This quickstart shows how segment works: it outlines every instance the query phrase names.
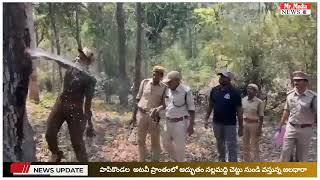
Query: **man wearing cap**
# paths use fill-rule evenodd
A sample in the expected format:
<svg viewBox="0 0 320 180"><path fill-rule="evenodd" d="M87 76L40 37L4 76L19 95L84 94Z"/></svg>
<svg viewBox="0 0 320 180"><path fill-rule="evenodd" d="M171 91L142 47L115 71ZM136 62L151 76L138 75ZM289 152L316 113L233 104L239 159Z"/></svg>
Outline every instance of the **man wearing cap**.
<svg viewBox="0 0 320 180"><path fill-rule="evenodd" d="M193 125L194 127L195 110L194 99L190 88L182 84L181 83L181 76L179 72L175 71L170 71L167 75L163 82L166 83L169 89L168 94L167 104L166 111L166 129L164 143L165 147L169 153L170 158L177 162L181 162L185 161L186 134L190 136L194 132Z"/></svg>
<svg viewBox="0 0 320 180"><path fill-rule="evenodd" d="M139 161L144 162L146 158L147 150L145 140L146 142L146 138L148 131L151 135L151 161L159 161L160 157L161 148L160 143L160 130L159 119L160 121L159 112L165 109L165 96L166 88L165 84L161 82L164 74L164 68L160 66L155 66L153 69L153 78L145 79L141 82L138 93L136 97L138 104L138 109L137 113L136 118L138 122L137 132L137 136L139 155Z"/></svg>
<svg viewBox="0 0 320 180"><path fill-rule="evenodd" d="M77 160L81 162L87 162L88 158L84 141L83 136L87 124L88 122L87 133L88 136L94 136L93 125L91 119L92 114L91 109L91 103L94 93L94 89L96 82L95 78L84 72L72 67L59 63L62 67L67 68L64 78L63 87L63 91L58 97L56 102L48 118L46 134L46 140L48 144L48 147L52 154L50 162L60 162L63 156L63 152L59 150L57 138L57 134L65 120L67 122L72 145L76 155ZM79 49L79 55L76 59L76 63L86 72L94 60L93 53L89 49L85 48L83 50Z"/></svg>
<svg viewBox="0 0 320 180"><path fill-rule="evenodd" d="M231 82L234 78L234 74L228 70L224 70L217 74L220 75L219 81L219 85L213 88L210 93L209 104L205 121L205 128L208 128L209 123L208 120L213 109L213 128L214 134L216 138L218 151L218 157L220 162L225 162L226 150L226 145L228 152L228 162L237 162L237 140L236 125L238 120L239 125L238 134L241 138L243 131L243 114L241 96L239 90L232 86Z"/></svg>
<svg viewBox="0 0 320 180"><path fill-rule="evenodd" d="M262 100L256 97L259 90L258 86L255 84L249 84L247 87L247 96L242 99L243 115L244 124L243 141L243 149L244 161L249 162L253 161L254 162L258 162L260 161L259 148L259 137L261 136L262 130L264 111L264 106ZM253 156L251 156L251 152L253 152Z"/></svg>
<svg viewBox="0 0 320 180"><path fill-rule="evenodd" d="M309 146L313 132L312 129L312 125L316 122L317 104L317 97L316 93L308 89L308 75L301 71L295 71L293 74L293 79L295 88L289 92L287 94L286 104L285 105L284 110L279 127L281 127L287 122L283 145L280 160L284 162L289 162L293 149L296 148L296 160L299 162L303 162L307 161L307 154Z"/></svg>

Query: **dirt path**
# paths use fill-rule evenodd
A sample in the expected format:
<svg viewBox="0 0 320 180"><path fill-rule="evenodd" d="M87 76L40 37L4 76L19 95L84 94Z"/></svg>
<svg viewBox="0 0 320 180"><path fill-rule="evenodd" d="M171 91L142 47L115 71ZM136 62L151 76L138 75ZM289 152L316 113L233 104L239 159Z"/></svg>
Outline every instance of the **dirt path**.
<svg viewBox="0 0 320 180"><path fill-rule="evenodd" d="M96 108L94 112L94 124L97 136L93 138L86 138L87 151L89 155L89 161L96 162L105 162L109 161L116 162L128 162L137 161L138 156L137 145L136 145L128 140L128 131L125 124L129 121L130 115L129 113L119 113L114 110L125 111L117 107L112 108ZM198 113L196 117L195 132L192 136L188 138L187 143L186 155L187 161L206 161L215 162L218 160L216 151L215 140L213 133L211 129L204 129L201 119L203 119L204 113L200 114ZM46 120L50 111L50 106L45 107L28 102L27 107L28 113L28 117L36 135L37 160L43 162L48 162L50 153L45 140ZM261 144L260 148L261 152L261 160L265 162L270 162L277 161L280 155L280 148L275 148L271 141L274 131L274 125L271 123L270 118L265 120L265 124L263 130L263 135L261 139ZM66 123L64 123L59 134L59 146L65 155L65 159L62 161L76 161L71 145L70 139ZM309 161L317 161L317 133L314 127L314 132L310 146L308 158ZM169 161L168 154L163 151L160 161ZM239 160L242 161L242 147L239 145ZM150 148L150 141L148 136L147 145ZM241 146L242 142L240 137L239 143Z"/></svg>

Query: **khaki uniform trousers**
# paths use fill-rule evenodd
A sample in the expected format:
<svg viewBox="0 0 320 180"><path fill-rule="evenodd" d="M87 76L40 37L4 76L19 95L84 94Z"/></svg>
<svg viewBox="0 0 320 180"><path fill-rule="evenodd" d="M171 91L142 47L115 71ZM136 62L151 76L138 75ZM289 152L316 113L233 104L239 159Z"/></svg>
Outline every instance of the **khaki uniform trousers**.
<svg viewBox="0 0 320 180"><path fill-rule="evenodd" d="M185 118L183 121L175 122L168 120L166 122L164 137L163 144L166 150L168 151L170 158L177 162L184 162L185 160L185 155L187 131L188 124L189 120Z"/></svg>
<svg viewBox="0 0 320 180"><path fill-rule="evenodd" d="M151 135L151 160L154 161L159 161L160 157L161 150L160 139L160 127L159 123L155 122L149 115L138 110L137 115L138 126L137 129L137 140L139 152L139 162L144 162L146 158L147 154L146 139L147 134L150 133Z"/></svg>
<svg viewBox="0 0 320 180"><path fill-rule="evenodd" d="M280 161L285 162L289 162L290 160L290 156L291 156L294 149L295 147L296 149L296 160L299 162L306 162L307 158L308 150L312 135L313 131L312 132L312 127L306 127L302 128L300 127L294 127L289 123L287 123L286 130L284 137L283 147L281 152Z"/></svg>
<svg viewBox="0 0 320 180"><path fill-rule="evenodd" d="M244 122L243 137L243 157L244 161L249 162L259 162L260 160L260 155L259 142L260 138L257 134L259 127L259 123L258 121L256 122L252 122L250 123Z"/></svg>

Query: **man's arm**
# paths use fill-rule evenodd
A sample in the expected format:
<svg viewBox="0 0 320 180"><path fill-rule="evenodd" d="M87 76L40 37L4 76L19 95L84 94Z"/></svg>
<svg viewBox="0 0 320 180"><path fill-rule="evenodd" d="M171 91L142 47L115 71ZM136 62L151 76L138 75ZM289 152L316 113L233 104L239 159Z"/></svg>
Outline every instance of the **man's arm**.
<svg viewBox="0 0 320 180"><path fill-rule="evenodd" d="M88 125L90 126L94 125L92 123L91 117L92 115L91 109L92 101L94 94L96 82L96 79L92 77L88 77L90 78L86 89L85 97L85 101L84 108L85 116L87 117Z"/></svg>
<svg viewBox="0 0 320 180"><path fill-rule="evenodd" d="M190 115L190 123L189 121L190 125L191 126L193 127L194 125L195 115L195 111L191 110L188 111Z"/></svg>
<svg viewBox="0 0 320 180"><path fill-rule="evenodd" d="M157 113L158 113L162 110L165 110L166 108L165 99L167 96L168 92L168 88L166 87L165 87L164 91L161 97L161 105L156 108L157 109Z"/></svg>
<svg viewBox="0 0 320 180"><path fill-rule="evenodd" d="M131 126L131 124L135 125L136 121L136 117L138 110L138 104L140 100L143 93L143 88L145 80L144 80L140 83L138 92L135 98L134 109L132 117L130 124Z"/></svg>
<svg viewBox="0 0 320 180"><path fill-rule="evenodd" d="M260 130L259 134L261 134L262 130L263 123L264 117L264 108L265 110L264 105L264 104L262 100L259 104L258 108L259 120L259 132Z"/></svg>
<svg viewBox="0 0 320 180"><path fill-rule="evenodd" d="M312 100L312 110L314 114L314 122L317 123L317 96L315 96Z"/></svg>
<svg viewBox="0 0 320 180"><path fill-rule="evenodd" d="M143 92L143 87L146 80L143 80L140 84L138 92L136 96L136 100L137 104L138 104L142 96Z"/></svg>
<svg viewBox="0 0 320 180"><path fill-rule="evenodd" d="M282 117L279 125L279 129L281 129L281 128L285 123L286 125L286 123L288 120L290 114L289 110L285 109L284 109Z"/></svg>
<svg viewBox="0 0 320 180"><path fill-rule="evenodd" d="M212 91L214 90L211 90L209 98L206 100L210 103L208 103L209 105L207 109L207 111L205 119L205 123L207 123L211 113L213 109L213 103L211 99L212 99Z"/></svg>
<svg viewBox="0 0 320 180"><path fill-rule="evenodd" d="M194 128L195 113L195 109L194 98L190 90L189 92L188 90L187 95L187 106L190 117L189 120L189 126L187 131L189 135L193 134L194 130L193 128Z"/></svg>
<svg viewBox="0 0 320 180"><path fill-rule="evenodd" d="M234 104L236 108L236 113L239 126L238 133L238 134L240 138L243 134L243 113L242 102L241 93L239 92L238 91L235 95L235 99Z"/></svg>
<svg viewBox="0 0 320 180"><path fill-rule="evenodd" d="M290 114L288 101L287 99L284 107L284 110L279 124L278 129L282 129L281 128L288 120Z"/></svg>
<svg viewBox="0 0 320 180"><path fill-rule="evenodd" d="M242 106L238 106L236 109L237 113L237 117L239 125L239 128L242 128L243 126L243 110Z"/></svg>

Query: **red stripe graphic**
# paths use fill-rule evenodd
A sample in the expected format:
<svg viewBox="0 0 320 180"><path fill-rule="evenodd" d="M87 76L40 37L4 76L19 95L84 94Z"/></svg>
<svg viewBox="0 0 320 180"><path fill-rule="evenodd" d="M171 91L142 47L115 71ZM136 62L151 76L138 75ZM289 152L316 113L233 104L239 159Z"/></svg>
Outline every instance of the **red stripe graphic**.
<svg viewBox="0 0 320 180"><path fill-rule="evenodd" d="M30 162L27 166L26 173L28 173L31 165L31 164Z"/></svg>
<svg viewBox="0 0 320 180"><path fill-rule="evenodd" d="M12 163L10 166L10 173L27 173L31 164L31 162L14 162L16 163Z"/></svg>

